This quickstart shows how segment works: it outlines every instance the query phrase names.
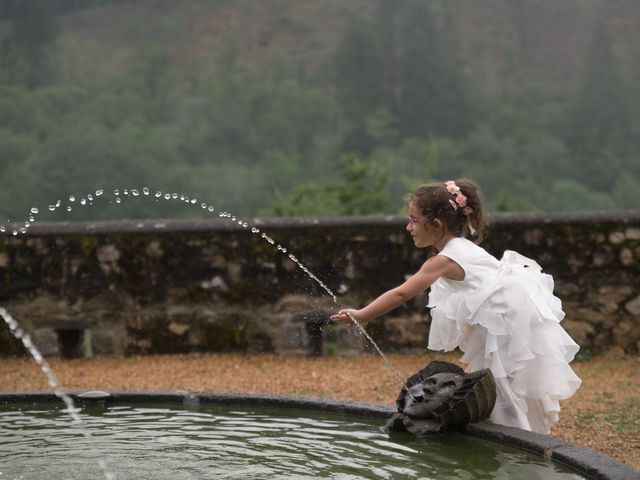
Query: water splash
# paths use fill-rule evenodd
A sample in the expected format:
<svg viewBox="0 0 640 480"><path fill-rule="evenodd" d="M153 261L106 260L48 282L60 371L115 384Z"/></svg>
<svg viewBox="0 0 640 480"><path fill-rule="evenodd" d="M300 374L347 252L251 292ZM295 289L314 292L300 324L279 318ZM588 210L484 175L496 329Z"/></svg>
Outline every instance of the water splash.
<svg viewBox="0 0 640 480"><path fill-rule="evenodd" d="M276 241L257 227L251 227L250 232L259 236L270 244L275 245L277 250L288 257L299 268L333 299L334 303L338 306L338 298L334 292L281 244L276 244ZM365 329L353 316L349 315L350 319L358 330L364 335L384 361L386 366L400 383L404 386L404 380L399 373ZM73 210L72 204L77 207L86 207L94 204L93 200L103 196L105 190L99 189L80 197L80 202L76 202L76 196L72 195L68 196L69 204L65 206L68 213ZM158 202L163 199L169 201L178 201L197 207L199 202L196 198L174 192L170 193L156 190L152 197ZM112 190L113 196L116 204L121 204L124 200L140 196L140 188L125 188L121 190L117 188ZM24 226L13 230L13 235L24 234L37 222L35 217L39 212L38 207L32 207L29 211L29 221L25 222ZM226 211L220 211L217 216L233 221L244 228L249 228L250 224ZM213 213L215 209L214 205L201 201L199 205L202 210ZM49 205L48 210L53 211L64 207L62 200L58 200L53 204ZM145 185L141 190L144 196L151 196L151 190ZM5 227L0 225L0 232L4 232Z"/></svg>
<svg viewBox="0 0 640 480"><path fill-rule="evenodd" d="M91 446L93 439L91 433L85 426L75 406L73 399L60 388L59 383L46 360L34 344L31 339L29 334L25 333L19 325L4 308L0 307L0 315L8 326L11 333L15 338L21 341L24 346L29 352L42 371L46 376L49 384L54 390L55 395L63 401L66 407L66 411L71 417L74 423L78 426ZM99 459L98 463L104 474L106 480L116 480L116 477L108 468L105 460ZM101 455L92 448L92 453L99 457Z"/></svg>

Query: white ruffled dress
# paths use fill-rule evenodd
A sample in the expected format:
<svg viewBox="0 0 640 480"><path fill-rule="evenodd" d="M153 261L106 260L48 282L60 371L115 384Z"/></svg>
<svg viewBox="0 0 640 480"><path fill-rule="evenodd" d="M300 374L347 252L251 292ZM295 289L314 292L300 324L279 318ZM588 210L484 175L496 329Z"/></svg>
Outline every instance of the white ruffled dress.
<svg viewBox="0 0 640 480"><path fill-rule="evenodd" d="M428 306L431 310L432 319L429 336L429 349L450 351L458 347L464 354L461 359L468 372L490 367L496 381L497 389L497 401L490 418L493 422L546 434L558 419L560 409L559 401L573 395L582 382L569 365L580 348L559 324L564 316L559 299L553 295L553 278L543 272L536 262L513 251L506 251L500 261L472 242L464 238L451 239L439 254L448 257L460 265L466 273L463 281L457 281L441 277L431 287Z"/></svg>

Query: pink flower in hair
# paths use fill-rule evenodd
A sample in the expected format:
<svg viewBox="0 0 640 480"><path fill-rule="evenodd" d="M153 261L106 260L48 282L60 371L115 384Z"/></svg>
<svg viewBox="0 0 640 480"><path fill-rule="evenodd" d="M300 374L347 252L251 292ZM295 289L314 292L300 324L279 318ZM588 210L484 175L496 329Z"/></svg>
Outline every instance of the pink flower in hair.
<svg viewBox="0 0 640 480"><path fill-rule="evenodd" d="M449 200L450 203L455 210L466 207L467 203L467 198L461 192L460 187L456 185L455 181L446 181L444 184L447 190L450 194L455 195L455 201Z"/></svg>
<svg viewBox="0 0 640 480"><path fill-rule="evenodd" d="M454 181L446 181L445 184L447 191L452 194L456 195L460 193L460 189L456 184Z"/></svg>

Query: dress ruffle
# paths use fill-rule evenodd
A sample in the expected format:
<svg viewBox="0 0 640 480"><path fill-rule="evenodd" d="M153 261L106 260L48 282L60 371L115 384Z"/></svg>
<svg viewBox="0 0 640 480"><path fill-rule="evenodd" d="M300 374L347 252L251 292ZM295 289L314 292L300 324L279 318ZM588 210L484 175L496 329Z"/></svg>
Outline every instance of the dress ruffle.
<svg viewBox="0 0 640 480"><path fill-rule="evenodd" d="M467 366L468 372L490 367L498 387L498 401L491 417L494 422L546 433L558 418L559 401L574 394L582 382L568 365L580 348L559 324L564 316L560 301L553 293L553 278L543 272L537 263L513 251L506 251L498 269L471 289L462 287L462 282L448 281L434 284L428 301L432 316L429 340L429 349L450 351L457 347L465 353L461 359Z"/></svg>

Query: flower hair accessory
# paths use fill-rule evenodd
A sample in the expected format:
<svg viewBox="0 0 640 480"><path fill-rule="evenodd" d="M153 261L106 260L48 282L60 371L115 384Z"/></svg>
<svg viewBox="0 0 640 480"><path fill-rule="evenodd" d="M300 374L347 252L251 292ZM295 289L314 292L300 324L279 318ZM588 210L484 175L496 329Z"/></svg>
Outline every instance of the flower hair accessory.
<svg viewBox="0 0 640 480"><path fill-rule="evenodd" d="M462 194L460 189L453 180L451 180L444 183L447 190L450 194L455 195L455 200L449 199L449 202L455 210L466 207L467 203L467 198Z"/></svg>

